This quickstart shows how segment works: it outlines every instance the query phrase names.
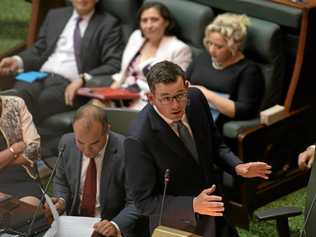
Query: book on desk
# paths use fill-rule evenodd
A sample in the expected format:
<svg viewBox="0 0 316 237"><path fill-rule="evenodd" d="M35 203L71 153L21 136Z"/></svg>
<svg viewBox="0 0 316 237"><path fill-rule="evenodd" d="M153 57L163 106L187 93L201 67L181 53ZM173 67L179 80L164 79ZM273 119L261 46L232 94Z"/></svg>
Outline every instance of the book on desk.
<svg viewBox="0 0 316 237"><path fill-rule="evenodd" d="M102 101L111 100L132 100L139 99L140 97L139 93L130 91L126 89L122 88L116 88L104 87L92 88L82 87L84 88L80 88L77 92L78 95L85 96L102 100Z"/></svg>

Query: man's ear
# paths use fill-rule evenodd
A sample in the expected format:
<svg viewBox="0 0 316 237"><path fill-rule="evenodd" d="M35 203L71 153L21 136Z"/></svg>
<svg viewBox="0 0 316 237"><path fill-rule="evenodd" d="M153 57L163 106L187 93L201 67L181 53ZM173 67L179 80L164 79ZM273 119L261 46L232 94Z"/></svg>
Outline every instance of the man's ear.
<svg viewBox="0 0 316 237"><path fill-rule="evenodd" d="M147 94L146 92L146 96L150 104L153 104L154 98L154 96L152 92L148 92Z"/></svg>

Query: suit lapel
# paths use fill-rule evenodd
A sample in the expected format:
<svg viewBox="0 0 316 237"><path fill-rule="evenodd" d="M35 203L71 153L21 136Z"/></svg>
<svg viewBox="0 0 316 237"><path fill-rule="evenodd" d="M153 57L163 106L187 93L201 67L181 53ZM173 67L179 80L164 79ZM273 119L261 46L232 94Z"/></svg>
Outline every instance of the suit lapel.
<svg viewBox="0 0 316 237"><path fill-rule="evenodd" d="M89 46L94 33L98 27L98 26L100 22L100 18L98 14L94 13L89 22L87 28L81 41L80 50L80 67L83 72L84 70L83 68L85 64L86 66L85 59L85 53L89 50Z"/></svg>
<svg viewBox="0 0 316 237"><path fill-rule="evenodd" d="M178 156L191 162L193 161L197 164L196 160L195 159L190 152L167 123L158 115L154 108L150 105L149 109L152 111L149 111L149 115L151 122L152 129L157 132L157 135L161 142L163 143L176 153L177 153Z"/></svg>
<svg viewBox="0 0 316 237"><path fill-rule="evenodd" d="M51 37L51 39L47 39L52 43L49 48L47 52L49 53L47 54L51 54L51 53L55 48L58 40L63 31L71 16L72 16L73 10L72 8L67 8L63 14L59 14L58 19L53 19L60 22L60 24L55 24L54 27L50 28L52 29L52 34L47 37Z"/></svg>
<svg viewBox="0 0 316 237"><path fill-rule="evenodd" d="M69 155L70 158L73 159L73 163L72 166L73 170L73 174L76 176L75 180L79 181L72 184L70 184L75 186L74 189L75 190L73 198L73 202L71 208L71 213L78 213L80 202L80 183L81 177L82 159L82 154L75 146L74 149L72 149Z"/></svg>
<svg viewBox="0 0 316 237"><path fill-rule="evenodd" d="M204 130L210 129L208 121L202 119L206 117L202 114L204 109L210 109L208 108L204 108L199 101L196 104L196 97L190 96L190 91L189 89L190 103L186 109L186 115L191 128L196 146L199 156L200 166L203 170L204 176L209 181L209 173L212 168L210 153L207 151L213 150L212 145L212 137L208 136L208 132ZM193 116L197 114L200 114L200 116Z"/></svg>
<svg viewBox="0 0 316 237"><path fill-rule="evenodd" d="M113 168L112 167L115 161L115 155L117 152L117 148L115 144L116 144L114 140L115 139L111 133L111 131L109 134L107 146L104 155L102 165L101 177L100 184L100 195L99 199L101 207L101 214L104 212L105 206L107 203L105 199L109 194L108 193L109 188L112 175Z"/></svg>

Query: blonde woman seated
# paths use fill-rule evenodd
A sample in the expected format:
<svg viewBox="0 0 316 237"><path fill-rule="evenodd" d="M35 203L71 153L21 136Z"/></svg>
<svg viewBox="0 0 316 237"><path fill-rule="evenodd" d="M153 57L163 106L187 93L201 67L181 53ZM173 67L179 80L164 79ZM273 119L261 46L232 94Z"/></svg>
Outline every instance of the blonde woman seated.
<svg viewBox="0 0 316 237"><path fill-rule="evenodd" d="M34 171L34 162L40 158L40 138L33 123L31 115L27 109L24 101L20 98L12 96L0 96L0 192L9 194L21 199L21 200L33 205L38 205L41 192L39 185L35 180L36 174Z"/></svg>
<svg viewBox="0 0 316 237"><path fill-rule="evenodd" d="M250 23L249 18L243 15L225 13L216 17L213 22L206 27L204 41L207 51L198 56L190 66L187 72L188 79L190 80L191 86L199 88L207 99L210 105L213 118L215 120L221 115L217 123L219 126L224 121L232 119L241 120L248 119L256 116L262 99L264 88L264 81L260 70L256 64L245 57L241 50L241 48L247 36L247 28Z"/></svg>
<svg viewBox="0 0 316 237"><path fill-rule="evenodd" d="M167 60L177 64L185 71L191 62L191 50L188 45L179 40L174 34L175 23L174 22L167 7L160 3L148 2L143 4L138 13L139 30L134 31L130 37L123 54L121 69L119 73L113 75L112 77L114 81L111 87L116 88L126 88L141 93L141 100L133 102L130 106L131 108L140 109L146 104L146 98L145 93L149 91L149 89L144 75L152 65L163 60Z"/></svg>

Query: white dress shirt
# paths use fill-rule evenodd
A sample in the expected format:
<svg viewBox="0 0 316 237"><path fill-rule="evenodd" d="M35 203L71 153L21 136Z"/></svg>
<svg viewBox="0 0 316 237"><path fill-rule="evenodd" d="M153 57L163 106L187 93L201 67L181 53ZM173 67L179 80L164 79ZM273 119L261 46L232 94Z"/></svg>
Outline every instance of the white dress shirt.
<svg viewBox="0 0 316 237"><path fill-rule="evenodd" d="M156 106L153 106L155 110L158 114L171 128L176 134L179 137L178 129L177 128L175 122L179 122L178 121L174 121L165 117L165 116L160 113ZM193 134L191 128L189 124L185 113L184 113L183 117L181 119L182 123L187 127L191 136L193 137Z"/></svg>
<svg viewBox="0 0 316 237"><path fill-rule="evenodd" d="M100 193L100 185L102 169L104 156L107 145L107 143L106 143L94 159L95 159L96 166L97 172L97 185L96 202L95 217L101 217ZM84 185L87 171L89 164L91 158L89 158L84 155L82 157L82 164L80 180L80 202L81 204L83 193ZM115 226L116 230L117 228L118 236L121 236L120 228L119 227L115 222L111 221L111 223ZM108 141L108 135L107 137L107 141Z"/></svg>
<svg viewBox="0 0 316 237"><path fill-rule="evenodd" d="M50 55L48 59L42 66L40 70L41 71L49 72L58 74L71 81L79 78L79 74L77 66L75 57L73 40L73 36L77 21L79 17L78 12L74 11L68 22L65 27L58 40L54 52ZM94 10L87 15L82 17L82 19L79 24L80 31L81 37L83 37L89 22L94 12Z"/></svg>
<svg viewBox="0 0 316 237"><path fill-rule="evenodd" d="M56 46L53 53L49 56L46 62L41 67L40 71L58 74L71 81L79 78L79 73L76 62L74 50L73 37L74 32L79 14L74 10L72 15L65 26L57 41ZM86 15L81 17L82 19L79 24L80 31L81 37L83 37L88 25L90 20L94 13L94 9L93 11ZM24 67L22 58L18 56L12 56L17 60L19 71L20 72L24 71Z"/></svg>

